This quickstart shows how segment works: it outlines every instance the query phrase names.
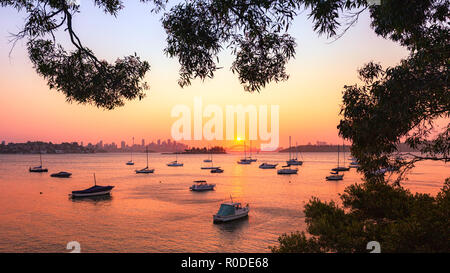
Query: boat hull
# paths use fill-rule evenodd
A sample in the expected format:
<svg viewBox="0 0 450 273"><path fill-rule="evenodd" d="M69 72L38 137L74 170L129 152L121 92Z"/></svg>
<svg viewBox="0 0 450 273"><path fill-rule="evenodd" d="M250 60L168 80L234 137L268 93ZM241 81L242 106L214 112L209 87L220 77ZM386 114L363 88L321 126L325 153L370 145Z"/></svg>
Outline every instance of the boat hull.
<svg viewBox="0 0 450 273"><path fill-rule="evenodd" d="M298 170L286 170L280 169L282 170L278 170L277 173L280 175L286 175L297 174L298 172Z"/></svg>
<svg viewBox="0 0 450 273"><path fill-rule="evenodd" d="M210 191L214 190L215 186L216 185L208 185L210 186L201 187L197 187L191 186L190 189L192 191L200 192L205 191Z"/></svg>
<svg viewBox="0 0 450 273"><path fill-rule="evenodd" d="M137 175L138 174L147 174L154 173L154 169L150 170L137 170L135 171Z"/></svg>
<svg viewBox="0 0 450 273"><path fill-rule="evenodd" d="M69 173L63 172L65 173L55 173L50 175L51 177L60 178L68 178L73 174Z"/></svg>
<svg viewBox="0 0 450 273"><path fill-rule="evenodd" d="M109 195L114 186L95 186L93 187L85 190L79 191L72 191L71 196L72 198L83 197L89 197L96 196Z"/></svg>
<svg viewBox="0 0 450 273"><path fill-rule="evenodd" d="M30 167L29 172L39 173L48 172L48 169L31 169Z"/></svg>
<svg viewBox="0 0 450 273"><path fill-rule="evenodd" d="M327 176L326 179L328 181L336 181L343 180L343 176L335 176L337 177L333 176Z"/></svg>
<svg viewBox="0 0 450 273"><path fill-rule="evenodd" d="M243 218L248 217L249 210L246 211L238 214L237 214L229 216L223 216L213 215L213 222L216 223L221 223L228 222L236 220Z"/></svg>

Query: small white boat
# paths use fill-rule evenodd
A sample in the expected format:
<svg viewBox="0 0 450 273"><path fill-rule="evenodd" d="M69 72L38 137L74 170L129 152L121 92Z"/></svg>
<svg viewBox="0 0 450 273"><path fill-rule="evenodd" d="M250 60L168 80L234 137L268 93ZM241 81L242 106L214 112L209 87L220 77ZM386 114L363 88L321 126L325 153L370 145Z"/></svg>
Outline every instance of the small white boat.
<svg viewBox="0 0 450 273"><path fill-rule="evenodd" d="M139 170L135 170L136 174L145 174L154 173L154 169L150 169L148 165L148 146L146 149L147 160L147 164L145 168Z"/></svg>
<svg viewBox="0 0 450 273"><path fill-rule="evenodd" d="M216 223L226 222L239 219L242 218L247 217L250 209L248 204L244 207L239 203L231 201L232 202L228 202L222 203L217 214L213 215L213 222Z"/></svg>
<svg viewBox="0 0 450 273"><path fill-rule="evenodd" d="M204 180L196 180L198 181L194 181L194 183L189 189L192 191L205 191L214 190L215 184L209 184Z"/></svg>
<svg viewBox="0 0 450 273"><path fill-rule="evenodd" d="M343 180L343 178L344 174L340 175L339 172L335 171L337 172L330 172L331 174L330 176L326 176L326 180L331 181Z"/></svg>
<svg viewBox="0 0 450 273"><path fill-rule="evenodd" d="M348 167L340 166L339 163L340 163L339 158L340 160L340 147L338 144L338 156L337 167L332 169L331 170L335 172L349 171L351 169ZM344 152L344 166L345 164L345 151ZM345 148L345 147L343 144L344 150ZM339 180L338 178L337 180Z"/></svg>
<svg viewBox="0 0 450 273"><path fill-rule="evenodd" d="M274 169L276 168L278 164L262 163L263 164L259 165L259 168L262 169Z"/></svg>
<svg viewBox="0 0 450 273"><path fill-rule="evenodd" d="M212 167L201 167L202 170L213 170L221 167L210 166Z"/></svg>
<svg viewBox="0 0 450 273"><path fill-rule="evenodd" d="M283 168L278 170L277 173L277 174L284 175L296 174L298 173L298 169L297 168L293 169L292 170L288 164L287 166L283 166Z"/></svg>

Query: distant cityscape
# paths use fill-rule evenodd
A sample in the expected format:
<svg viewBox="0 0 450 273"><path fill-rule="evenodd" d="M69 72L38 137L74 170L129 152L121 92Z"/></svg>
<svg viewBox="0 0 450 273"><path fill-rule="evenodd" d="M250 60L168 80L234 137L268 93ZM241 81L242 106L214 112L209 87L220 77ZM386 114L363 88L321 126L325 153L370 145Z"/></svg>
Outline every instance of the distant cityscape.
<svg viewBox="0 0 450 273"><path fill-rule="evenodd" d="M85 146L83 142L64 142L59 144L55 144L51 142L40 142L12 143L7 144L4 140L0 144L0 154L18 154L41 153L57 154L60 153L105 153L114 152L118 153L123 152L145 152L147 148L149 152L175 153L227 153L227 148L217 146L209 148L203 147L198 148L189 146L185 144L176 142L170 139L147 143L143 138L139 144L128 144L122 140L119 145L114 142L110 143L104 143L100 141L94 144L89 142ZM336 145L321 141L317 141L316 144L298 145L290 148L291 152L337 152L339 146L340 151L350 152L350 145ZM399 152L411 152L415 151L403 143L398 145ZM281 152L289 152L289 148L280 148L276 151ZM256 152L260 152L256 149L251 149Z"/></svg>
<svg viewBox="0 0 450 273"><path fill-rule="evenodd" d="M64 142L60 144L55 144L51 142L40 142L40 141L21 143L10 143L6 144L6 142L2 140L0 147L0 153L11 153L15 154L20 153L85 153L126 152L144 152L148 149L149 152L182 152L190 148L182 143L178 143L169 139L165 140L158 140L147 144L143 138L139 144L134 143L130 145L123 141L119 145L114 142L110 143L104 143L101 141L95 144L91 143L84 144L84 142L79 143L77 142Z"/></svg>

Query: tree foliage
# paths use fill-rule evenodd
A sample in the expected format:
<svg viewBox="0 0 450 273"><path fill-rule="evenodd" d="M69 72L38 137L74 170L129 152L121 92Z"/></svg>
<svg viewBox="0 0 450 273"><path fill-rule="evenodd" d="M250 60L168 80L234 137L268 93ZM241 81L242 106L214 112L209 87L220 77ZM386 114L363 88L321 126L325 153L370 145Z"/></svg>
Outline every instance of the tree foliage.
<svg viewBox="0 0 450 273"><path fill-rule="evenodd" d="M446 162L450 160L449 124L443 128L437 128L434 123L438 118L450 118L450 98L449 85L450 35L448 24L449 1L411 1L412 3L405 4L398 1L384 1L382 5L372 11L373 25L376 33L398 42L407 48L411 54L396 66L383 69L381 65L371 61L358 71L363 84L345 86L341 113L343 117L338 127L342 136L352 141L352 152L359 161L367 177L380 168L387 168L398 170L402 174L413 167L416 162L424 160L438 160ZM405 140L409 146L422 152L422 155L410 154L405 158L393 158L392 154L397 153L397 144Z"/></svg>
<svg viewBox="0 0 450 273"><path fill-rule="evenodd" d="M280 236L279 245L271 247L272 252L285 253L367 252L367 242L374 241L380 242L381 252L450 252L450 197L450 177L446 180L442 189L436 197L425 194L413 194L399 185L391 185L380 179L373 178L363 183L349 186L341 196L342 207L333 202L323 202L314 197L305 207L305 213L308 236L303 232L297 232Z"/></svg>
<svg viewBox="0 0 450 273"><path fill-rule="evenodd" d="M151 4L155 12L163 11L162 24L167 33L167 46L164 52L171 57L178 58L181 67L179 83L182 87L189 85L193 79L212 78L218 67L218 55L224 48L229 48L236 58L230 69L237 75L245 90L252 92L259 91L269 83L287 80L286 65L295 55L296 40L287 32L297 13L307 10L312 21L314 30L329 37L336 36L342 23L350 25L356 22L360 13L370 7L366 0L200 0L184 1L167 8L168 0L139 0ZM117 60L114 65L102 60L81 42L73 26L73 20L80 11L77 1L67 0L0 0L0 7L11 7L27 14L23 28L14 38L19 39L27 39L30 58L39 74L46 78L50 86L64 93L69 101L94 104L99 107L110 109L123 105L126 100L142 98L148 86L143 80L145 74L151 67L134 54ZM109 15L116 16L124 6L124 1L116 0L93 0L94 4ZM76 51L69 52L61 47L55 40L54 32L64 30L68 33L68 37ZM65 71L69 63L75 65L76 75L70 77L70 71ZM375 28L382 21L384 14L374 18ZM378 7L371 7L372 15L376 15ZM45 50L39 50L39 44L46 44ZM348 12L350 20L340 18Z"/></svg>

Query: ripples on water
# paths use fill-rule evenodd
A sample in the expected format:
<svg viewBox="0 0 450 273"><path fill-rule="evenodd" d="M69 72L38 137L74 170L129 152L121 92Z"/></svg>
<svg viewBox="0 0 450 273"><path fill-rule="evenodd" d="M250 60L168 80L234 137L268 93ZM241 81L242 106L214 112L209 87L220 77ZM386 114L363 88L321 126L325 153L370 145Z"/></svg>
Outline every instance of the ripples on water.
<svg viewBox="0 0 450 273"><path fill-rule="evenodd" d="M360 176L354 169L346 173L343 182L326 182L324 178L336 163L336 153L304 153L304 166L299 166L299 175L279 176L275 170L264 170L257 168L262 161L281 162L286 159L287 154L266 154L257 156L258 161L250 165L237 165L240 154L214 155L214 164L222 167L226 171L221 174L212 174L207 170L200 170L207 155L183 155L178 157L185 167L172 168L164 165L175 158L170 155L150 154L150 165L156 169L154 174L135 174L134 170L145 166L145 154L135 155L135 166L126 166L125 162L129 160L128 154L55 155L43 155L44 165L50 173L28 173L28 167L38 165L39 155L0 155L0 252L69 252L65 248L68 241L80 241L82 252L267 252L269 245L277 244L277 239L282 233L305 229L303 209L304 204L314 195L324 200L338 200L338 193L342 193L345 187L360 180ZM436 194L442 186L443 181L450 173L447 165L428 162L419 165L404 185L414 191ZM251 204L249 217L238 221L218 225L212 223L212 215L217 212L221 202L229 199L231 194L235 201ZM115 185L111 196L83 199L70 199L67 193L92 186L94 171L99 185ZM188 191L192 181L202 179L216 184L216 191L199 193ZM48 174L62 170L72 172L72 178L66 179L51 178Z"/></svg>

